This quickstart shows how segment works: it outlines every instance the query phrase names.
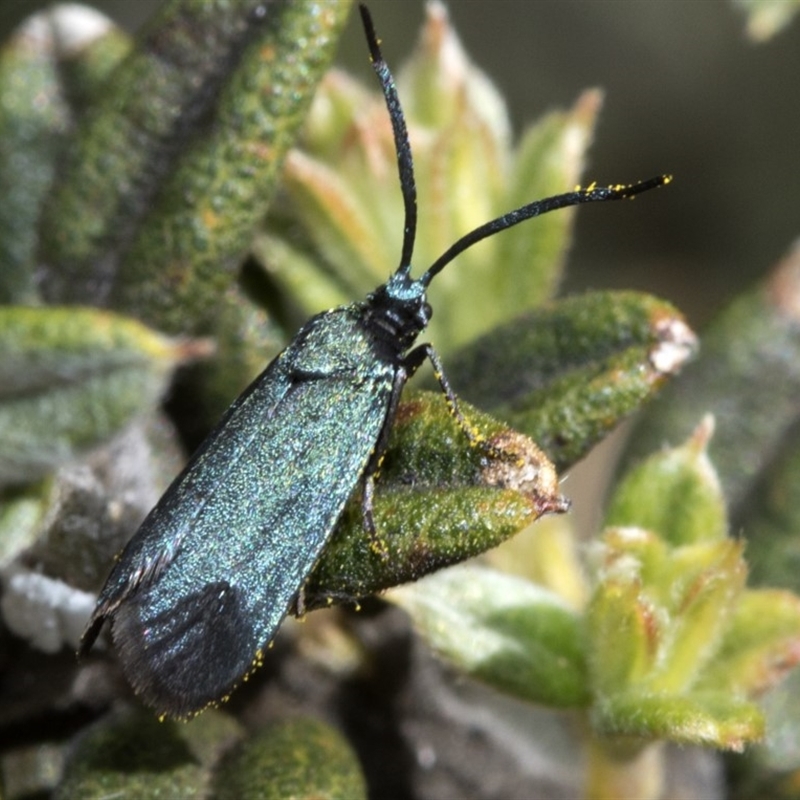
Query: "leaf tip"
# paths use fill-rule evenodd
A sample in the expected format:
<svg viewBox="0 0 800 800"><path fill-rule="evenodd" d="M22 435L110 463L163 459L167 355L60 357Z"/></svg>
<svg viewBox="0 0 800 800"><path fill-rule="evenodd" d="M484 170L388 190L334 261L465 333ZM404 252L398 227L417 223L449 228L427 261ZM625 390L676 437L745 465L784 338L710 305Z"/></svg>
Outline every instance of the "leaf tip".
<svg viewBox="0 0 800 800"><path fill-rule="evenodd" d="M672 316L666 316L656 322L654 326L657 340L648 354L649 362L660 376L668 376L676 374L691 357L696 353L698 346L697 337L682 318Z"/></svg>
<svg viewBox="0 0 800 800"><path fill-rule="evenodd" d="M538 515L566 512L570 507L570 501L558 493L559 484L556 468L539 447L529 438L512 430L505 430L491 439L491 446L501 453L504 457L489 459L482 469L482 478L486 484L515 490L533 501Z"/></svg>

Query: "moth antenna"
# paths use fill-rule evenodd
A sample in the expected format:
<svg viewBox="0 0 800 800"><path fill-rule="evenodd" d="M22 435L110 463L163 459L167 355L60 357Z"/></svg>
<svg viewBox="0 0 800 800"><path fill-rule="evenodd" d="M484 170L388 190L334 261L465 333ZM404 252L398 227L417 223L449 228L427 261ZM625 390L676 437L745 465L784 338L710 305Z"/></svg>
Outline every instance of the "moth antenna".
<svg viewBox="0 0 800 800"><path fill-rule="evenodd" d="M508 229L528 219L559 209L584 203L630 198L641 193L670 183L673 177L669 175L663 175L629 185L617 185L605 187L589 187L535 201L505 214L478 227L458 240L434 262L420 278L422 285L427 287L434 276L456 257L474 244L501 231Z"/></svg>
<svg viewBox="0 0 800 800"><path fill-rule="evenodd" d="M393 76L382 55L369 10L361 3L359 8L369 48L373 68L381 84L392 126L405 214L403 242L399 269L408 271L411 265L417 225L417 198L412 155L407 128Z"/></svg>

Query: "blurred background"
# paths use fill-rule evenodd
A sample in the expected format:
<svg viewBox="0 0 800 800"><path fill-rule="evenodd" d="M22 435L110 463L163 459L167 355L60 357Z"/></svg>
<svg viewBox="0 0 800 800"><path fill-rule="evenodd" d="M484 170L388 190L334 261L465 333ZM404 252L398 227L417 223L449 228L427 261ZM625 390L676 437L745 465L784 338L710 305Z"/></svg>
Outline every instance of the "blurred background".
<svg viewBox="0 0 800 800"><path fill-rule="evenodd" d="M649 290L677 303L697 330L711 315L776 261L800 231L796 213L800 203L800 100L792 87L800 70L800 22L760 46L746 39L744 14L730 2L677 3L672 0L602 2L598 0L449 0L448 10L470 56L489 74L508 101L516 131L548 109L569 106L583 88L598 86L605 90L605 103L585 178L603 183L628 182L664 172L674 173L675 181L669 189L638 202L635 215L623 204L581 209L564 289L629 288ZM396 69L412 48L424 14L422 1L369 0L387 59ZM92 3L129 30L136 30L160 4L157 0L108 0ZM339 62L372 82L362 32L354 13L339 52ZM45 2L0 2L0 30L3 34ZM419 201L424 218L425 197Z"/></svg>

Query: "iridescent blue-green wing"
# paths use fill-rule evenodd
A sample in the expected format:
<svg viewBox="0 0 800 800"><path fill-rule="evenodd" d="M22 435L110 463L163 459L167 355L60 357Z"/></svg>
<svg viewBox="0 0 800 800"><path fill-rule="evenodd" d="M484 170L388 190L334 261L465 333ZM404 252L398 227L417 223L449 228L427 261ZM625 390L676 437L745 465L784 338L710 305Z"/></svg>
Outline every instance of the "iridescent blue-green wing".
<svg viewBox="0 0 800 800"><path fill-rule="evenodd" d="M117 608L113 623L114 637L125 672L136 691L159 710L183 717L227 695L238 681L254 666L316 561L337 520L362 475L385 421L392 384L386 380L359 380L349 376L309 380L290 386L271 414L239 450L234 468L229 466L197 510L187 506L198 501L198 486L180 487L170 498L169 517L183 520L192 512L192 528L174 532L180 544L153 581L130 594ZM230 417L229 423L249 430L256 423L244 413ZM209 464L216 466L219 445L205 449Z"/></svg>
<svg viewBox="0 0 800 800"><path fill-rule="evenodd" d="M105 619L114 613L119 605L141 586L154 581L172 561L209 498L238 466L254 439L262 435L259 426L276 413L282 400L292 384L284 369L281 358L276 358L231 406L220 422L204 441L149 514L117 560L101 592L81 643L80 653L85 653L91 647Z"/></svg>

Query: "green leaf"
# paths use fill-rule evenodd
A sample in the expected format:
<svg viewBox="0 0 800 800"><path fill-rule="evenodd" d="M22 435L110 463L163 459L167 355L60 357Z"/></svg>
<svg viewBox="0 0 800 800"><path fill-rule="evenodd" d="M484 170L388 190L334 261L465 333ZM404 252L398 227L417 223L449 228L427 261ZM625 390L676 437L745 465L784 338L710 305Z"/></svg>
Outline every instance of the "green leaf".
<svg viewBox="0 0 800 800"><path fill-rule="evenodd" d="M347 14L349 3L272 3L266 10L254 0L210 4L196 0L175 0L165 5L142 35L134 52L115 69L80 128L46 206L41 228L46 292L52 302L97 300L98 286L114 305L171 332L207 329L215 319L220 294L229 285L274 188L281 158L292 142L318 79L329 62L338 30Z"/></svg>
<svg viewBox="0 0 800 800"><path fill-rule="evenodd" d="M674 560L676 579L673 583L673 602L670 619L664 627L656 665L646 680L646 685L656 691L681 692L691 687L716 655L743 591L746 578L746 567L742 558L742 543L730 540L722 542L696 545L679 549Z"/></svg>
<svg viewBox="0 0 800 800"><path fill-rule="evenodd" d="M677 372L693 352L697 341L679 314L670 304L636 292L597 292L560 300L496 328L448 359L448 375L456 388L472 403L491 410L540 444L560 471L579 460L600 439L659 390L668 377Z"/></svg>
<svg viewBox="0 0 800 800"><path fill-rule="evenodd" d="M418 631L434 650L460 670L500 690L525 700L563 708L587 706L589 699L583 641L583 628L580 617L556 595L525 580L477 566L463 566L439 573L415 584L393 590L388 598L403 607L411 616Z"/></svg>
<svg viewBox="0 0 800 800"><path fill-rule="evenodd" d="M671 558L671 549L656 532L632 526L618 528L610 527L603 530L597 568L598 581L603 581L609 576L639 583L655 593L655 597L661 597L661 590L666 584L671 588L675 571ZM667 601L674 596L670 592L662 601Z"/></svg>
<svg viewBox="0 0 800 800"><path fill-rule="evenodd" d="M698 689L726 689L734 694L750 696L761 693L780 682L800 660L800 598L790 592L777 590L749 590L744 592L737 606L729 627L714 658L702 675L697 685Z"/></svg>
<svg viewBox="0 0 800 800"><path fill-rule="evenodd" d="M525 131L519 146L510 190L504 199L508 210L537 199L568 191L580 181L602 103L602 92L588 89L580 95L572 108L566 111L551 112ZM503 315L497 318L497 322L505 321L511 317L551 298L558 287L577 209L571 209L548 215L533 223L535 232L521 228L509 231L498 238L498 253L493 265L493 280L498 282Z"/></svg>
<svg viewBox="0 0 800 800"><path fill-rule="evenodd" d="M358 800L367 797L367 789L357 757L340 733L328 725L312 719L299 718L277 724L247 739L225 757L216 771L214 782L214 797L220 800L283 800L287 798L313 798L317 800Z"/></svg>
<svg viewBox="0 0 800 800"><path fill-rule="evenodd" d="M491 450L470 443L452 415L441 393L410 393L401 405L381 468L374 503L374 516L379 541L373 541L364 529L361 498L352 499L304 588L300 611L329 605L332 601L350 601L416 578L481 553L501 543L546 513L565 511L568 505L558 492L558 479L551 464L533 442L465 404L459 406L470 425Z"/></svg>
<svg viewBox="0 0 800 800"><path fill-rule="evenodd" d="M511 135L511 122L504 98L490 79L470 58L451 23L447 8L440 4L430 4L425 9L426 19L413 52L398 74L399 94L408 98L404 103L405 114L430 129L443 129L455 126L462 120L466 108L481 117L481 125L486 133L498 146L508 147Z"/></svg>
<svg viewBox="0 0 800 800"><path fill-rule="evenodd" d="M90 6L83 6L77 11L74 6L54 5L48 12L48 22L52 26L57 44L58 70L64 93L74 115L79 116L88 111L97 97L101 95L107 79L133 48L132 38L109 18ZM68 41L68 48L62 45Z"/></svg>
<svg viewBox="0 0 800 800"><path fill-rule="evenodd" d="M602 560L588 614L591 662L595 689L602 696L628 691L637 686L656 692L680 693L692 687L708 663L714 658L729 627L744 585L747 570L741 557L742 544L729 539L670 548L656 534L636 528L612 528L605 532L599 556Z"/></svg>
<svg viewBox="0 0 800 800"><path fill-rule="evenodd" d="M725 503L715 469L708 458L706 449L713 430L713 421L709 416L695 431L691 438L682 446L658 452L630 470L618 484L611 499L605 522L606 526L633 526L655 531L672 546L708 541L718 541L726 538L728 527Z"/></svg>
<svg viewBox="0 0 800 800"><path fill-rule="evenodd" d="M107 291L109 279L116 273L121 243L130 238L132 227L148 206L165 172L174 166L176 147L185 144L186 129L191 118L208 111L216 93L209 90L227 75L232 47L241 48L248 34L259 27L254 15L249 24L246 19L256 3L243 0L222 5L185 0L166 4L141 37L134 52L110 75L104 91L84 118L47 203L42 224L42 252L47 270L47 290L50 301L86 302L92 298L92 282L102 277ZM175 136L181 130L183 141Z"/></svg>
<svg viewBox="0 0 800 800"><path fill-rule="evenodd" d="M641 591L641 587L637 581L625 581L605 580L598 585L592 597L587 610L588 647L592 686L597 695L601 697L612 695L642 681L652 668L658 651L661 621L655 607Z"/></svg>
<svg viewBox="0 0 800 800"><path fill-rule="evenodd" d="M755 704L742 700L725 692L694 692L684 695L634 690L601 698L593 705L591 717L594 731L600 735L636 737L644 739L664 739L678 743L711 746L724 750L742 751L744 745L761 739L764 734L764 721L762 713Z"/></svg>
<svg viewBox="0 0 800 800"><path fill-rule="evenodd" d="M239 0L235 35L226 48L245 46L233 69L224 63L223 83L213 109L213 124L182 148L180 159L164 178L156 200L143 218L129 248L122 254L119 276L111 298L115 306L169 332L208 331L217 318L220 293L231 281L250 247L257 224L263 219L278 182L283 161L306 116L316 85L329 65L341 29L349 12L350 2L274 3L260 17L252 12L256 3ZM207 33L218 30L219 9L206 22ZM242 42L241 25L252 27Z"/></svg>
<svg viewBox="0 0 800 800"><path fill-rule="evenodd" d="M200 798L207 796L209 767L232 738L241 737L241 729L229 716L210 709L200 719L185 723L157 719L148 711L112 715L88 730L72 750L64 771L64 775L55 792L56 800L97 800L114 796L123 796L132 800L160 797Z"/></svg>
<svg viewBox="0 0 800 800"><path fill-rule="evenodd" d="M0 195L3 199L0 208L0 303L31 303L37 299L34 278L38 221L41 203L53 178L60 141L68 126L68 110L61 89L52 39L46 13L34 15L18 28L0 52Z"/></svg>
<svg viewBox="0 0 800 800"><path fill-rule="evenodd" d="M39 478L49 470L115 435L136 416L150 412L161 398L174 365L203 352L204 344L173 341L158 335L134 321L92 309L5 307L0 308L0 484L17 484Z"/></svg>
<svg viewBox="0 0 800 800"><path fill-rule="evenodd" d="M4 567L21 552L32 545L40 530L40 525L47 510L51 487L48 481L28 487L8 489L0 492L0 568Z"/></svg>

